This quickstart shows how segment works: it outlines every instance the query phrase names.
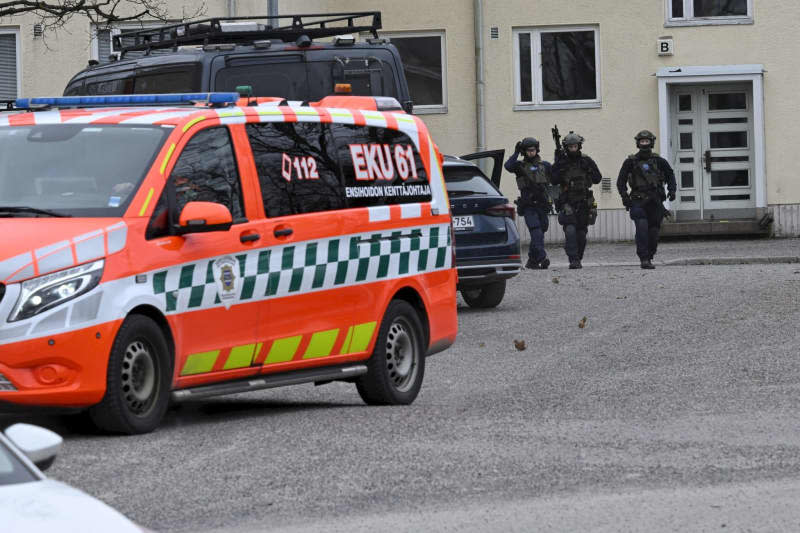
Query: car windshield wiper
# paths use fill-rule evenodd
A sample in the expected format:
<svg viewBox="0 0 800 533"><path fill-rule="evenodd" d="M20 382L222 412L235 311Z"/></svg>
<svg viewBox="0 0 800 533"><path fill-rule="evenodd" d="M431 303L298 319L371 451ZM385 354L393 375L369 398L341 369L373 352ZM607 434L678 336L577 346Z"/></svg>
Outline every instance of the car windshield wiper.
<svg viewBox="0 0 800 533"><path fill-rule="evenodd" d="M26 206L0 206L0 217L13 217L18 214L32 214L53 217L71 217L72 215L49 210L42 209Z"/></svg>
<svg viewBox="0 0 800 533"><path fill-rule="evenodd" d="M452 196L457 196L478 195L486 195L489 193L480 191L458 190L455 190L457 191L448 191L448 194Z"/></svg>

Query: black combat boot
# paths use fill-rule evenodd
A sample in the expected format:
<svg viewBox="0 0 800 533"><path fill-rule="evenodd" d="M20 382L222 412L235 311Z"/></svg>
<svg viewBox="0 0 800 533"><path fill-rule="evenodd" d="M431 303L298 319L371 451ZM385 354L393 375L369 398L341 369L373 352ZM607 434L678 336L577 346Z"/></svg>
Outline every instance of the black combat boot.
<svg viewBox="0 0 800 533"><path fill-rule="evenodd" d="M525 265L526 270L527 269L538 269L539 267L539 263L535 262L532 257L530 257Z"/></svg>
<svg viewBox="0 0 800 533"><path fill-rule="evenodd" d="M580 260L576 259L572 260L570 260L569 265L569 269L581 269L582 267Z"/></svg>
<svg viewBox="0 0 800 533"><path fill-rule="evenodd" d="M649 259L646 259L641 261L641 268L644 269L655 269L655 267Z"/></svg>
<svg viewBox="0 0 800 533"><path fill-rule="evenodd" d="M549 258L544 258L539 264L538 268L545 270L549 268L550 262Z"/></svg>

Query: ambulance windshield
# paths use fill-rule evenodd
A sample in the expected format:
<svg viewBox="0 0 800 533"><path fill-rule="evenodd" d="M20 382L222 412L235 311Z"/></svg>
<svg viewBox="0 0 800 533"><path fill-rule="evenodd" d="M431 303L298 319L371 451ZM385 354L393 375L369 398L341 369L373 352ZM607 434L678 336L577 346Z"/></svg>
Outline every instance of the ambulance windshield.
<svg viewBox="0 0 800 533"><path fill-rule="evenodd" d="M168 134L171 130L161 127L145 126L80 124L52 124L24 126L0 127L0 215L5 216L45 216L44 211L79 217L115 217L123 214Z"/></svg>

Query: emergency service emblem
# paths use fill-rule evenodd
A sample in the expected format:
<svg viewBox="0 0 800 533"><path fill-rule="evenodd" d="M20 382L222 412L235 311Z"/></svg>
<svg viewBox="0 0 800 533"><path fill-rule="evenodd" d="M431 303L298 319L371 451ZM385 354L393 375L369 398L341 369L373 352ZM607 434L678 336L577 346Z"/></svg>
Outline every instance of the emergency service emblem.
<svg viewBox="0 0 800 533"><path fill-rule="evenodd" d="M236 274L236 270L238 263L233 257L225 256L215 261L213 265L214 273L214 277L217 286L219 299L228 310L237 298L239 293L239 283L240 279Z"/></svg>

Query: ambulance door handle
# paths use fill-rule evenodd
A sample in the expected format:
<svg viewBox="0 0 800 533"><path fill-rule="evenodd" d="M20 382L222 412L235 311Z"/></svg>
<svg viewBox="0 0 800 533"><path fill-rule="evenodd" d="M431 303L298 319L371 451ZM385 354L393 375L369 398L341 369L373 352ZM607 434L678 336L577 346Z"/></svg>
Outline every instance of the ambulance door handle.
<svg viewBox="0 0 800 533"><path fill-rule="evenodd" d="M249 233L245 234L241 234L240 237L240 242L243 243L254 242L259 240L260 238L260 234L256 233Z"/></svg>
<svg viewBox="0 0 800 533"><path fill-rule="evenodd" d="M291 228L285 228L277 229L277 227L274 231L274 236L277 237L283 237L291 235L293 233L293 229Z"/></svg>

